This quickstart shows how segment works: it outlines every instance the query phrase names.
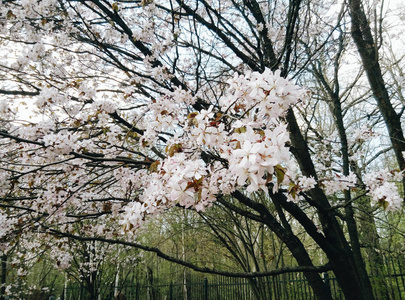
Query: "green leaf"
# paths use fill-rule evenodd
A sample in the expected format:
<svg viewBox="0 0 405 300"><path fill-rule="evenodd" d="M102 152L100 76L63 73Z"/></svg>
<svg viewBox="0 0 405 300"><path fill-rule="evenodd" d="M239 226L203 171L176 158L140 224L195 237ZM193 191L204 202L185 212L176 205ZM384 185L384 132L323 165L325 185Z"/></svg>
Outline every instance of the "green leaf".
<svg viewBox="0 0 405 300"><path fill-rule="evenodd" d="M385 211L387 208L389 203L386 201L385 202L385 198L381 198L383 199L379 199L378 202L379 206L383 208Z"/></svg>
<svg viewBox="0 0 405 300"><path fill-rule="evenodd" d="M294 182L290 182L288 189L289 190L287 190L290 195L295 199L296 199L297 189L298 191L298 184L297 186Z"/></svg>
<svg viewBox="0 0 405 300"><path fill-rule="evenodd" d="M275 171L276 179L277 177L277 182L278 186L280 186L284 179L285 175L285 171L287 171L279 164L274 167Z"/></svg>
<svg viewBox="0 0 405 300"><path fill-rule="evenodd" d="M169 155L167 156L171 157L176 153L182 152L182 144L176 143L178 144L174 144L170 146L166 147L165 152Z"/></svg>

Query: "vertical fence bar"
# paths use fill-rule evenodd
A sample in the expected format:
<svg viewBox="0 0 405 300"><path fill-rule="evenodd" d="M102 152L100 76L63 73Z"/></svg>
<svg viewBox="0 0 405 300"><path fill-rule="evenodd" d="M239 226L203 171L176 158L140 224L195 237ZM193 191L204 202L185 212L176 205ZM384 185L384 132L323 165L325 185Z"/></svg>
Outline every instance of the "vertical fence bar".
<svg viewBox="0 0 405 300"><path fill-rule="evenodd" d="M295 299L296 293L295 294L296 283L294 279L294 274L292 273L290 274L288 274L288 292L290 296L290 299Z"/></svg>
<svg viewBox="0 0 405 300"><path fill-rule="evenodd" d="M405 286L404 277L403 270L401 264L402 266L402 262L401 259L398 258L398 263L400 275L401 280L403 289L404 289L404 293L405 291ZM402 290L401 293L402 295Z"/></svg>
<svg viewBox="0 0 405 300"><path fill-rule="evenodd" d="M305 295L305 299L307 299L306 283L305 279L304 281L303 279L301 273L300 276L300 283L302 294Z"/></svg>
<svg viewBox="0 0 405 300"><path fill-rule="evenodd" d="M298 299L297 298L299 294L299 287L300 281L298 277L298 280L296 275L294 278L293 276L293 289L294 299ZM299 276L299 272L297 275Z"/></svg>
<svg viewBox="0 0 405 300"><path fill-rule="evenodd" d="M307 281L305 280L306 281L302 281L304 282L305 290L306 295L310 297L311 293L311 289Z"/></svg>
<svg viewBox="0 0 405 300"><path fill-rule="evenodd" d="M329 275L328 272L324 272L323 275L323 279L330 293L331 295L332 293L330 285Z"/></svg>
<svg viewBox="0 0 405 300"><path fill-rule="evenodd" d="M224 299L223 296L223 281L221 276L218 281L217 287L217 291L218 299Z"/></svg>
<svg viewBox="0 0 405 300"><path fill-rule="evenodd" d="M387 276L389 288L389 290L391 294L391 295L395 297L395 293L391 292L393 291L392 279L390 275L391 273L392 275L392 272L389 260L384 255L384 260L385 264L387 267L387 275L389 276Z"/></svg>
<svg viewBox="0 0 405 300"><path fill-rule="evenodd" d="M401 296L402 292L401 294L400 284L398 280L398 275L395 266L396 265L392 257L391 260L391 261L393 269L393 275L395 279L396 284L398 292L398 296L400 300L402 300L402 294Z"/></svg>
<svg viewBox="0 0 405 300"><path fill-rule="evenodd" d="M204 300L208 300L208 279L206 278L204 278L204 296L205 294Z"/></svg>
<svg viewBox="0 0 405 300"><path fill-rule="evenodd" d="M226 297L228 297L225 299L229 299L230 289L230 279L231 278L227 277L226 276L225 281L227 293Z"/></svg>
<svg viewBox="0 0 405 300"><path fill-rule="evenodd" d="M279 288L278 283L279 279L278 281L278 276L274 276L273 279L274 284L275 298L277 299L281 298L279 296Z"/></svg>
<svg viewBox="0 0 405 300"><path fill-rule="evenodd" d="M267 299L271 300L273 299L272 294L271 281L269 281L269 277L267 277L265 278L266 282L267 291L266 291L268 295L266 296L270 297Z"/></svg>

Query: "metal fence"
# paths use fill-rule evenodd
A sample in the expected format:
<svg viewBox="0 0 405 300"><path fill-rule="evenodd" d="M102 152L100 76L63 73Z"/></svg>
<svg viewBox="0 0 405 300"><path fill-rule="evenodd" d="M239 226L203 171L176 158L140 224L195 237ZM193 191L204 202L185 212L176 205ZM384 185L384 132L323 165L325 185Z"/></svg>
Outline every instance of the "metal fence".
<svg viewBox="0 0 405 300"><path fill-rule="evenodd" d="M120 291L127 300L233 300L254 300L258 299L273 300L313 300L315 296L307 281L302 273L289 273L276 276L261 277L252 279L215 276L204 278L189 274L186 278L181 279L177 282L165 282L160 278L154 278L154 284L147 284L145 277L141 280L123 283L122 286L116 287L112 283L99 289L97 299L104 300L114 299L114 292ZM405 300L405 257L397 258L384 257L384 266L378 276L371 274L370 279L376 299L387 300ZM94 300L89 299L83 286L77 283L69 285L62 299L67 300ZM324 282L328 284L334 299L339 300L345 300L344 296L332 272L322 274Z"/></svg>
<svg viewBox="0 0 405 300"><path fill-rule="evenodd" d="M184 283L155 284L153 285L142 284L128 285L123 286L118 289L128 300L176 300L181 299L204 300L233 300L238 299L242 300L258 299L258 293L266 295L266 299L314 299L313 293L306 280L299 273L298 278L285 280L277 277L258 278L251 280L243 278L215 277L210 279L206 278L190 278ZM87 299L85 295L84 289L77 286L68 287L65 299L70 300ZM113 299L114 293L112 288L108 294L100 295L102 300Z"/></svg>
<svg viewBox="0 0 405 300"><path fill-rule="evenodd" d="M184 283L154 284L155 285L139 284L127 285L117 288L128 300L180 300L184 299L195 300L249 300L253 299L284 300L311 300L315 298L314 294L307 281L301 273L295 274L285 274L278 276L259 278L252 280L241 278L216 277L209 279L190 278ZM383 294L379 293L375 287L375 294L377 299L394 299L405 300L405 274L384 275L384 281L388 287ZM323 274L324 281L328 283L334 299L345 300L344 296L335 278L327 273ZM66 300L82 300L87 299L85 290L81 287L72 285L68 287L66 295L62 298ZM107 289L100 293L98 299L105 300L114 299L114 289ZM372 283L375 278L371 277Z"/></svg>

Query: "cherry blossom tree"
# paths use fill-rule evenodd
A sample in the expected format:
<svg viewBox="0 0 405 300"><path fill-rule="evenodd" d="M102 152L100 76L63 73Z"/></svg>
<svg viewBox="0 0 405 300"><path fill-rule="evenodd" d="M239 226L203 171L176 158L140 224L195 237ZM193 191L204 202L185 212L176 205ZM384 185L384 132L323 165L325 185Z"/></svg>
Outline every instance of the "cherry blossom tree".
<svg viewBox="0 0 405 300"><path fill-rule="evenodd" d="M372 204L388 211L401 209L402 199L399 183L403 178L403 141L396 142L402 131L400 122L393 131L380 104L375 113L384 118L400 170L367 171L361 174L350 171L348 129L344 123L337 122L339 149L333 156L337 164L328 168L315 162L324 153L314 150L305 133L306 127L295 112L304 110L311 101L311 92L293 82L308 75L305 70L320 51L324 51L329 40L340 31L339 24L349 8L351 15L363 17L362 9L353 1L348 7L335 4L326 7L316 1L213 1L166 1L50 0L38 2L13 0L3 2L1 8L1 106L1 211L3 248L7 248L10 237L38 233L79 240L125 245L156 253L161 257L202 272L248 277L271 275L294 271L304 273L318 299L331 299L330 292L319 273L328 270L333 271L347 299L373 299L373 293L361 255L352 203L366 195L372 199ZM214 202L273 231L296 259L298 267L256 272L229 272L206 268L172 256L137 240L137 233L148 220L174 207L209 212ZM328 264L315 266L309 253L289 222L292 217L326 255ZM333 116L342 121L339 98L333 98ZM372 138L367 131L359 130L359 138ZM390 112L399 120L400 114L391 106ZM326 19L328 26L326 30L318 25ZM353 19L353 35L358 31ZM326 18L318 19L321 10ZM344 234L347 225L349 237Z"/></svg>

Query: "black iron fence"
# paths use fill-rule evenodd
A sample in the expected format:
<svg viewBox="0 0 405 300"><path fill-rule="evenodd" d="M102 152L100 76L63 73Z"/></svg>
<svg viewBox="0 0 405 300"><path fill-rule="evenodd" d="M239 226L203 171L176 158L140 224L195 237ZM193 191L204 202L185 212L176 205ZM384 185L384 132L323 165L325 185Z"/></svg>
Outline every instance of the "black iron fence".
<svg viewBox="0 0 405 300"><path fill-rule="evenodd" d="M302 273L291 273L251 279L243 278L233 278L220 276L200 277L196 274L184 276L184 272L177 272L177 277L161 276L152 276L146 272L144 277L139 273L130 280L123 281L119 287L111 280L109 284L100 285L97 290L97 300L111 300L119 293L126 296L120 299L135 300L255 300L313 300L315 296L308 282ZM387 300L405 300L405 255L394 257L390 255L381 255L380 265L378 266L370 262L366 263L374 293L376 299ZM85 287L76 282L69 284L61 298L65 300L92 300ZM322 278L329 288L334 299L339 300L345 300L344 296L332 272L322 273Z"/></svg>
<svg viewBox="0 0 405 300"><path fill-rule="evenodd" d="M189 277L185 282L181 283L155 284L151 285L145 284L135 284L118 287L102 289L98 299L105 300L115 299L113 294L118 292L126 296L121 299L134 300L181 300L185 299L192 300L249 300L253 299L284 300L311 300L315 298L314 294L307 281L301 273L291 273L277 276L250 279L242 278L233 278L217 276L209 279L207 278ZM386 286L382 289L376 285L377 278L372 276L370 279L373 285L375 294L377 299L394 299L405 300L405 274L400 273L396 273L391 275L385 275L377 281L380 285L382 281ZM72 285L67 288L66 293L63 298L66 300L87 300L86 292L83 287ZM330 288L334 299L345 299L343 294L331 273L324 273L323 278Z"/></svg>

